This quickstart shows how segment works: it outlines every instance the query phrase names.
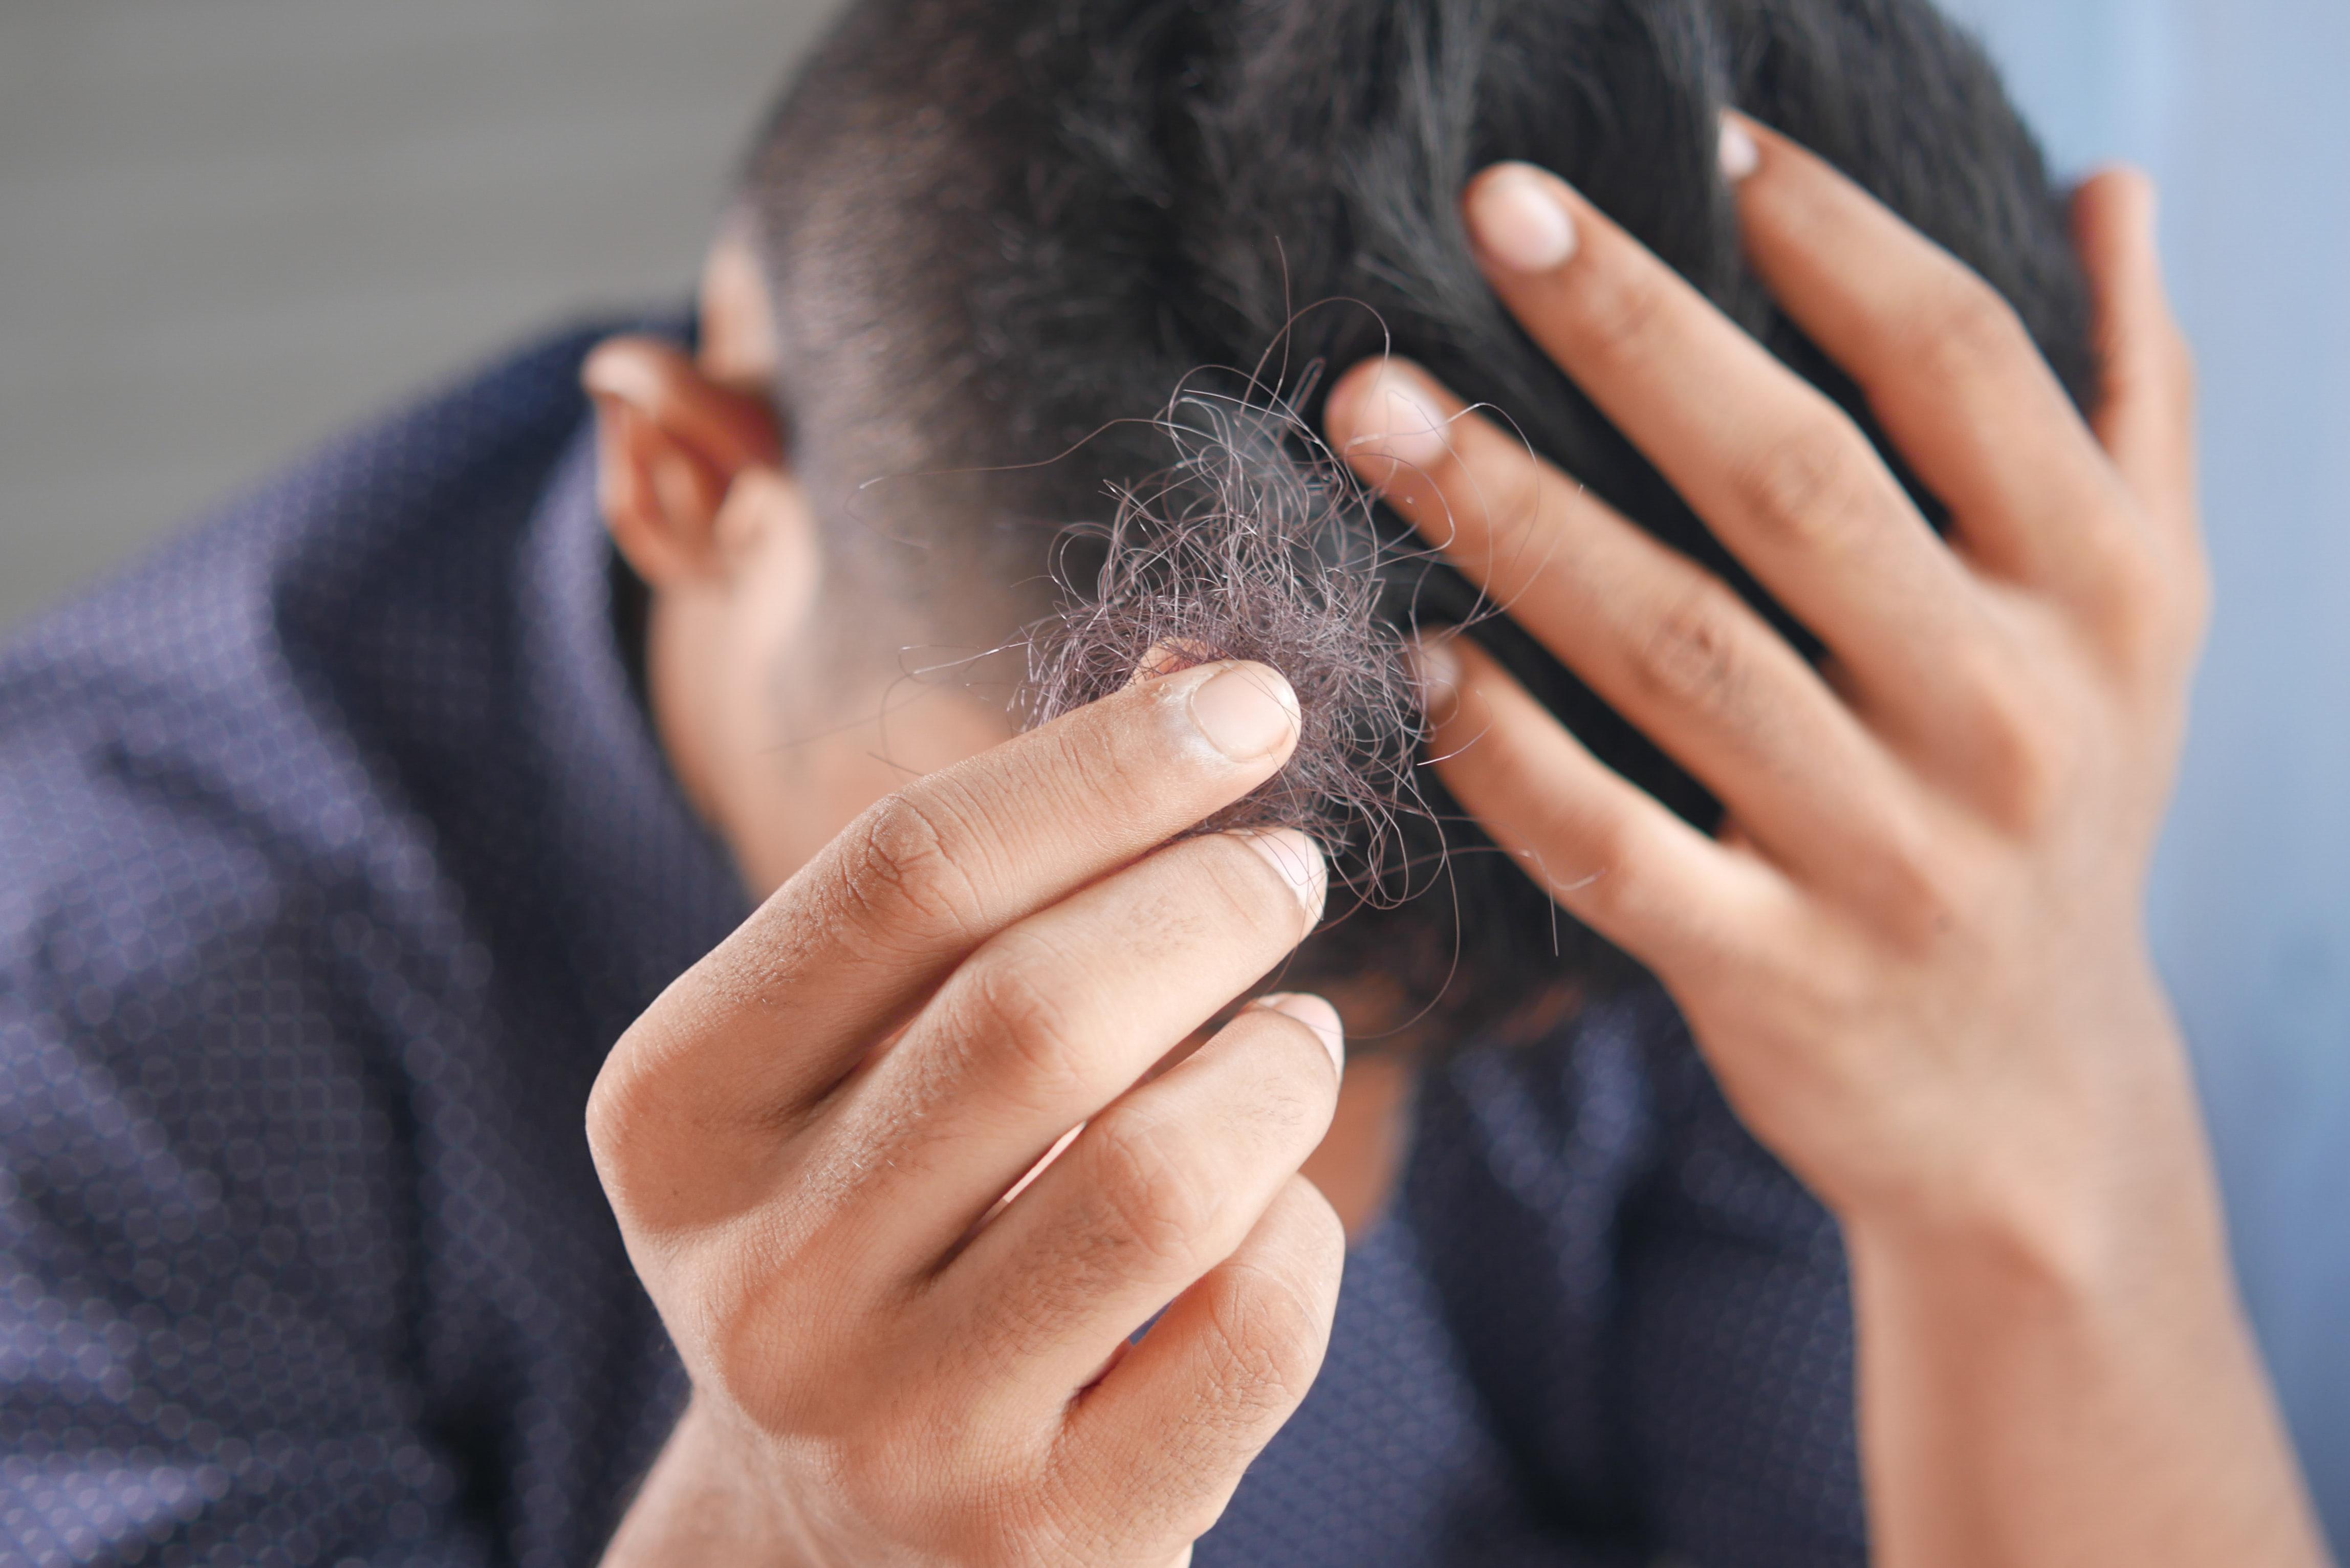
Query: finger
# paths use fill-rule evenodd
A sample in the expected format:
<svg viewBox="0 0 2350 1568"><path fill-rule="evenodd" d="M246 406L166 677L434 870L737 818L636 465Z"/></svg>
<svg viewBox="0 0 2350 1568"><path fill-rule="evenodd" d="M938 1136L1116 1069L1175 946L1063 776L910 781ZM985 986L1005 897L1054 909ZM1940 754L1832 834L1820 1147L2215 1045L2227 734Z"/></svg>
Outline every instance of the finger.
<svg viewBox="0 0 2350 1568"><path fill-rule="evenodd" d="M2195 389L2191 351L2170 307L2162 276L2156 235L2157 200L2153 183L2139 171L2116 168L2092 177L2075 194L2074 212L2077 244L2091 285L2104 384L2094 428L2130 488L2178 546L2198 545Z"/></svg>
<svg viewBox="0 0 2350 1568"><path fill-rule="evenodd" d="M1420 658L1435 725L1429 750L1447 787L1493 838L1561 907L1638 959L1671 988L1679 978L1739 965L1758 932L1781 928L1795 909L1796 889L1762 860L1707 837L1595 758L1485 651L1462 639L1447 645L1424 645Z"/></svg>
<svg viewBox="0 0 2350 1568"><path fill-rule="evenodd" d="M1716 792L1757 839L1791 866L1833 879L1851 863L1851 836L1868 825L1856 800L1893 799L1892 763L1882 747L1794 649L1719 579L1581 490L1496 426L1469 412L1415 368L1396 361L1360 369L1333 394L1330 420L1334 439L1392 504L1474 582L1617 709ZM1394 431L1446 431L1442 443L1423 443L1410 467L1388 461L1391 441L1370 442L1372 426Z"/></svg>
<svg viewBox="0 0 2350 1568"><path fill-rule="evenodd" d="M775 1127L834 1085L963 957L993 935L1164 842L1273 776L1295 747L1298 710L1286 680L1264 666L1221 662L1145 681L917 783L869 809L654 1003L614 1048L590 1102L590 1135L611 1182L628 1182L620 1154L630 1135L681 1129L702 1148L714 1133L746 1130L771 1145Z"/></svg>
<svg viewBox="0 0 2350 1568"><path fill-rule="evenodd" d="M1342 1048L1336 1012L1319 999L1298 997L1248 1008L1193 1054L1094 1116L1068 1149L950 1263L929 1296L945 1320L942 1335L992 1367L1022 1366L1019 1385L1062 1399L1085 1385L1128 1334L1239 1248L1326 1132L1336 1103Z"/></svg>
<svg viewBox="0 0 2350 1568"><path fill-rule="evenodd" d="M1674 485L1722 543L1824 642L1865 690L1931 698L1939 688L1939 644L1968 633L1982 613L1978 594L1856 423L1818 389L1789 369L1623 230L1555 176L1520 163L1492 169L1471 183L1463 206L1491 281L1521 324ZM1545 246L1528 237L1545 220L1560 236Z"/></svg>
<svg viewBox="0 0 2350 1568"><path fill-rule="evenodd" d="M1896 446L1954 514L1954 532L1979 564L2002 577L2101 595L2106 586L2104 531L2126 524L2116 507L2114 472L2013 308L1990 285L1822 160L1762 127L1734 119L1731 134L1745 132L1759 148L1755 169L1735 188L1749 257L1787 313L1859 384Z"/></svg>
<svg viewBox="0 0 2350 1568"><path fill-rule="evenodd" d="M1063 1485L1126 1498L1146 1517L1162 1517L1170 1538L1197 1539L1215 1524L1247 1467L1294 1413L1320 1369L1336 1303L1345 1245L1342 1229L1326 1201L1302 1178L1291 1177L1241 1246L1180 1295L1128 1355L1074 1405L1060 1442Z"/></svg>
<svg viewBox="0 0 2350 1568"><path fill-rule="evenodd" d="M1319 919L1326 875L1321 853L1303 833L1284 831L1196 836L1170 846L999 934L963 964L874 1064L834 1103L789 1169L795 1190L842 1192L840 1244L908 1272L930 1270L1063 1134L1111 1103L1285 958Z"/></svg>

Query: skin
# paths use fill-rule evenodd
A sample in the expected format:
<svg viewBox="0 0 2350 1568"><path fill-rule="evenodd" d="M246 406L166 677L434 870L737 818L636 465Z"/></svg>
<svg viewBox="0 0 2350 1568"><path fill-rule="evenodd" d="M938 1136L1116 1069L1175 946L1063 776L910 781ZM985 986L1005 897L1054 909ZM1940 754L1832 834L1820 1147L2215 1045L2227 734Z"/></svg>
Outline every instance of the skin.
<svg viewBox="0 0 2350 1568"><path fill-rule="evenodd" d="M1861 1423L1877 1559L1887 1564L2317 1564L2324 1554L2237 1303L2183 1050L2147 955L2139 913L2207 599L2195 521L2190 372L2155 270L2147 187L2128 173L2093 181L2077 207L2111 380L2095 426L2079 421L2008 310L1981 283L1796 147L1734 126L1724 148L1753 265L1799 321L1856 376L1902 452L1957 514L1950 543L1935 538L1853 426L1555 178L1515 165L1482 175L1464 204L1500 297L1831 650L1814 672L1719 584L1586 496L1409 365L1362 366L1333 392L1331 433L1369 482L1728 803L1729 826L1707 838L1601 766L1472 646L1430 646L1421 657L1447 783L1562 904L1643 959L1671 991L1742 1116L1843 1220L1860 1321ZM694 1378L693 1402L610 1551L611 1563L1180 1563L1319 1367L1343 1258L1338 1198L1367 1224L1391 1180L1399 1096L1342 1069L1337 1013L1311 997L1258 1004L1180 1054L1310 929L1322 893L1319 857L1294 836L1168 838L1273 774L1295 741L1294 701L1275 671L1215 664L1151 680L1025 737L952 692L885 733L871 718L897 675L883 636L775 675L820 634L822 539L760 393L775 366L754 268L731 240L712 257L702 359L623 339L591 360L613 536L655 591L649 655L655 718L681 779L767 902L616 1046L590 1104L588 1137L633 1257Z"/></svg>

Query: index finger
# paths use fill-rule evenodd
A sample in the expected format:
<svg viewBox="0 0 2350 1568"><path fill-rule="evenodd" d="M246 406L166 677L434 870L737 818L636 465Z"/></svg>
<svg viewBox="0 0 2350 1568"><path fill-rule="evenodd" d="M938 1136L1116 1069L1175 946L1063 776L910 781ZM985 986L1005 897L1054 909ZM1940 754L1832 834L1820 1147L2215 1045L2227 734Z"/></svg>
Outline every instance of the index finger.
<svg viewBox="0 0 2350 1568"><path fill-rule="evenodd" d="M910 785L869 809L781 888L749 920L667 990L614 1048L598 1098L704 1126L745 1116L769 1127L837 1082L965 956L991 936L1134 859L1250 792L1280 770L1299 735L1299 708L1287 680L1264 665L1227 660L1142 682Z"/></svg>

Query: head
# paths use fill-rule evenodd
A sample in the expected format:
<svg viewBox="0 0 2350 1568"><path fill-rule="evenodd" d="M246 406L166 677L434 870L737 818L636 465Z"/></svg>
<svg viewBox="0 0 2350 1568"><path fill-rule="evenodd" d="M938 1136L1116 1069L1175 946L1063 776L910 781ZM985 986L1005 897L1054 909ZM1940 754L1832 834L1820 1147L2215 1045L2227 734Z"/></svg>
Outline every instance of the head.
<svg viewBox="0 0 2350 1568"><path fill-rule="evenodd" d="M1923 0L858 0L762 131L704 276L700 348L691 356L639 339L607 345L589 368L600 413L605 502L618 544L653 594L647 659L657 720L682 781L764 889L902 777L975 753L1015 726L1035 628L1087 620L1120 493L1166 473L1198 437L1155 420L1185 388L1222 409L1270 410L1216 452L1233 493L1294 498L1317 473L1310 435L1330 373L1391 348L1516 422L1530 444L1630 516L1737 583L1800 644L1807 639L1728 559L1676 495L1500 311L1471 258L1457 202L1474 171L1503 158L1542 163L1572 181L1874 431L1852 386L1777 312L1745 270L1716 160L1720 111L1738 107L1824 154L2007 293L2076 400L2094 385L2085 298L2059 195L1981 53ZM1563 917L1443 799L1430 774L1410 768L1403 826L1382 835L1310 777L1292 776L1276 812L1320 823L1364 900L1343 900L1283 983L1328 987L1361 1037L1420 1019L1417 1038L1531 1026L1631 969ZM1705 793L1558 666L1366 509L1380 566L1376 619L1391 630L1462 619L1610 763L1701 825L1716 815ZM1392 692L1391 670L1288 669L1334 701L1327 723L1391 757L1409 722L1347 696ZM1305 638L1297 658L1393 659L1398 638ZM1167 517L1129 508L1121 539L1148 552ZM1211 535L1202 570L1236 570Z"/></svg>

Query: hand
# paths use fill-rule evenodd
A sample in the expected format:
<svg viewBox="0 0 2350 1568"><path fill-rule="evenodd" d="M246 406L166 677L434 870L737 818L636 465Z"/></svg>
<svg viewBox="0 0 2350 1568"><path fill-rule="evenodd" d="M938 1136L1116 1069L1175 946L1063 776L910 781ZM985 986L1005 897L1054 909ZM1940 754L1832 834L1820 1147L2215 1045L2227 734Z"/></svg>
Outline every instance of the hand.
<svg viewBox="0 0 2350 1568"><path fill-rule="evenodd" d="M613 1050L590 1101L589 1140L632 1256L693 1378L691 1407L613 1546L608 1562L1141 1565L1181 1562L1316 1374L1334 1309L1344 1241L1331 1208L1295 1173L1330 1121L1341 1053L1336 1012L1313 997L1253 1005L1175 1066L1152 1069L1285 957L1319 916L1325 871L1313 844L1296 834L1170 838L1273 775L1296 740L1295 697L1263 666L1219 663L1150 680L910 787L870 811L655 1004Z"/></svg>
<svg viewBox="0 0 2350 1568"><path fill-rule="evenodd" d="M1856 424L1560 181L1523 165L1488 170L1464 199L1490 280L1521 323L1828 650L1815 670L1721 582L1614 513L1409 365L1362 366L1333 392L1330 433L1370 483L1554 653L1712 789L1728 816L1709 838L1599 763L1491 659L1464 639L1424 650L1439 766L1451 790L1565 908L1643 961L1672 993L1741 1116L1842 1218L1855 1270L1872 1521L1883 1563L2314 1562L2314 1537L2235 1304L2189 1071L2141 930L2145 877L2171 781L2207 595L2196 520L2190 369L2159 285L2144 183L2113 176L2084 191L2079 227L2098 300L2109 384L2094 426L2081 421L2010 308L1980 279L1799 147L1734 125L1724 139L1751 262L1794 320L1859 383L1887 434L1955 517L1950 543L1939 539Z"/></svg>

